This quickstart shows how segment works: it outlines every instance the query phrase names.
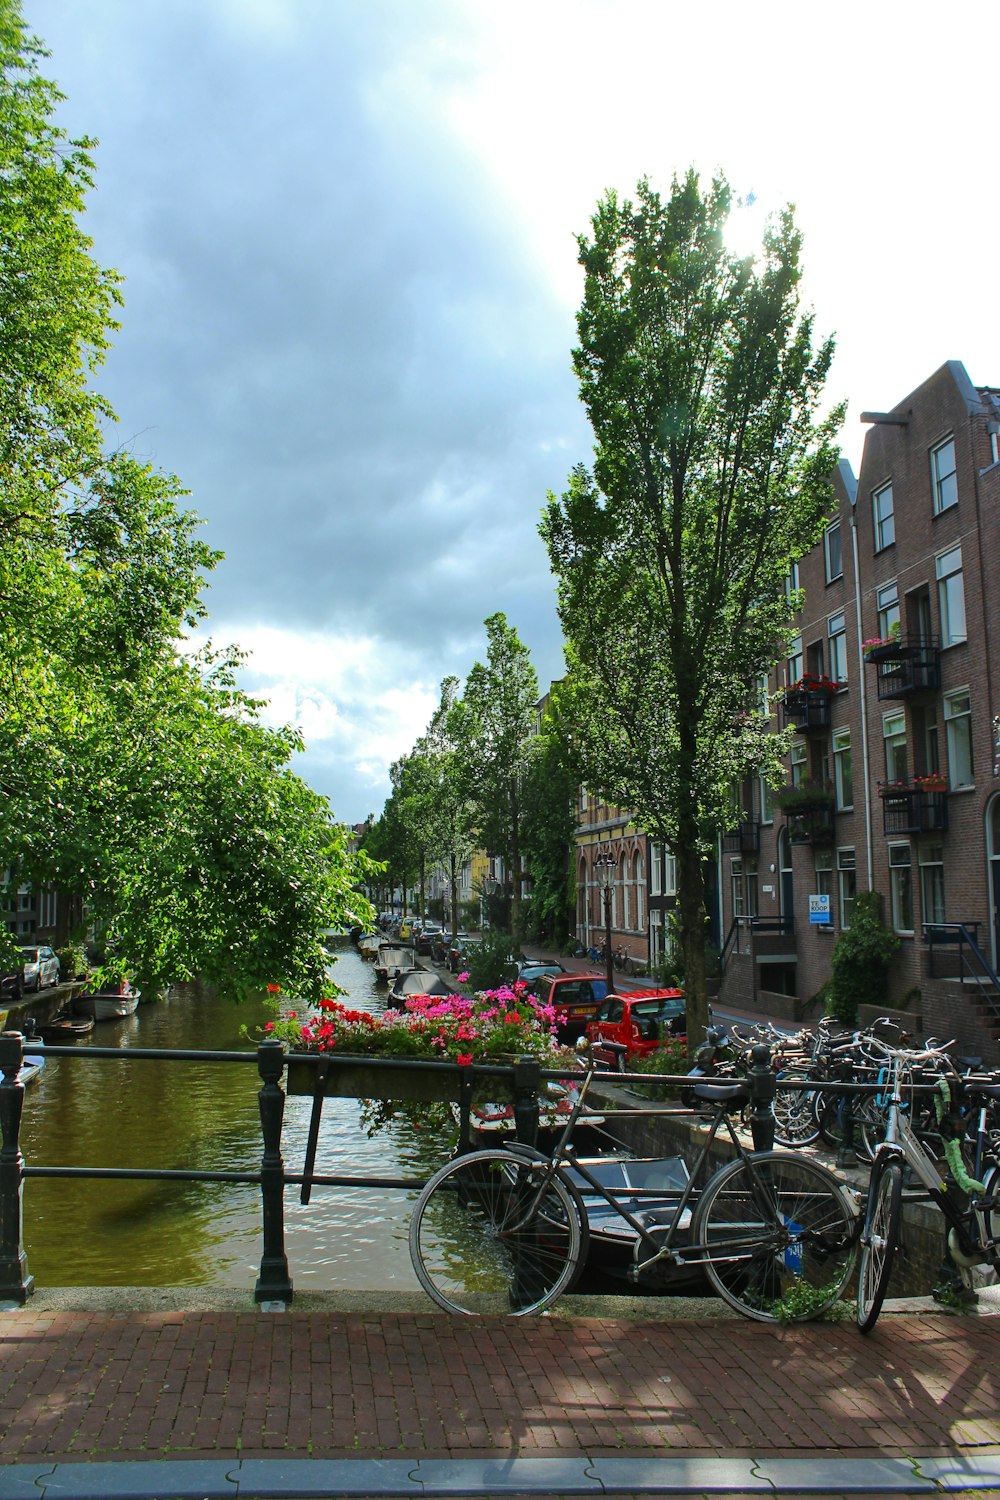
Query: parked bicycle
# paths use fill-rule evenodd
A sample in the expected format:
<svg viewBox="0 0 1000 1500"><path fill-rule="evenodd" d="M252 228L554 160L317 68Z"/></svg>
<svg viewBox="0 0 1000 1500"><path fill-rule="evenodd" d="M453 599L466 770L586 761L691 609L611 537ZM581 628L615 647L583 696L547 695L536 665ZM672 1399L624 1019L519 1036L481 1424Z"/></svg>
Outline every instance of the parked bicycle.
<svg viewBox="0 0 1000 1500"><path fill-rule="evenodd" d="M857 1236L855 1202L833 1175L817 1164L783 1151L747 1151L729 1118L750 1101L748 1081L698 1081L692 1086L696 1102L715 1106L710 1128L689 1178L669 1211L634 1212L596 1177L573 1150L572 1135L596 1071L590 1063L572 1111L550 1157L515 1142L458 1157L437 1171L422 1191L412 1214L409 1236L411 1258L420 1283L437 1304L451 1313L524 1315L543 1312L572 1287L588 1256L588 1215L578 1184L616 1211L634 1232L633 1281L660 1262L683 1273L699 1265L718 1294L742 1315L765 1322L816 1317L840 1298L854 1268ZM724 1124L736 1158L713 1173L700 1191L696 1188L719 1130ZM811 1288L813 1296L795 1298L801 1287Z"/></svg>
<svg viewBox="0 0 1000 1500"><path fill-rule="evenodd" d="M1000 1272L1000 1249L996 1237L1000 1229L1000 1169L991 1155L990 1120L1000 1098L1000 1078L977 1080L947 1075L942 1066L948 1051L937 1047L914 1051L884 1048L890 1071L884 1137L877 1145L869 1183L861 1243L856 1323L863 1333L872 1330L882 1308L900 1241L904 1166L942 1212L947 1225L948 1249L967 1286L971 1286L973 1268L987 1265ZM936 1161L919 1138L907 1111L905 1095L926 1079L932 1082L938 1101L938 1123L951 1176L968 1200L964 1207L956 1206Z"/></svg>

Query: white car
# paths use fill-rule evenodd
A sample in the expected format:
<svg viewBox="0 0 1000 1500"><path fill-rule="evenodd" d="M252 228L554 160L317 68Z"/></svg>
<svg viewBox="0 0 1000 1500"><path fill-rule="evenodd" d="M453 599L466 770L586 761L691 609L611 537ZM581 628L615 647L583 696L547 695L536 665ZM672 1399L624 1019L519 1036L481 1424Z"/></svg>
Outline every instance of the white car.
<svg viewBox="0 0 1000 1500"><path fill-rule="evenodd" d="M49 946L21 947L23 970L23 987L25 991L40 990L45 987L58 985L60 978L60 963L55 953Z"/></svg>

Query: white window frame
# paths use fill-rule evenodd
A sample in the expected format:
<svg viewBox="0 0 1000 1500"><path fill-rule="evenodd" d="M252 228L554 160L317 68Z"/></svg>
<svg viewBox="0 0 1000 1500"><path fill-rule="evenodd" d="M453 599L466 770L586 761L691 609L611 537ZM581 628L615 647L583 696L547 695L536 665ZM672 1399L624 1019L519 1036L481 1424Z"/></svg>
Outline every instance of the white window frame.
<svg viewBox="0 0 1000 1500"><path fill-rule="evenodd" d="M909 778L909 758L906 727L906 717L903 709L895 712L883 715L883 737L885 752L885 769L886 779L888 783L907 782ZM902 774L899 774L899 764L900 748L902 753Z"/></svg>
<svg viewBox="0 0 1000 1500"><path fill-rule="evenodd" d="M790 751L791 780L793 785L799 785L808 779L808 747L804 741L798 739L792 743Z"/></svg>
<svg viewBox="0 0 1000 1500"><path fill-rule="evenodd" d="M957 468L954 435L951 435L931 449L930 460L932 483L932 498L933 514L937 516L958 503L957 484ZM947 452L950 448L950 459ZM945 466L950 462L950 468Z"/></svg>
<svg viewBox="0 0 1000 1500"><path fill-rule="evenodd" d="M942 845L922 843L918 855L920 874L920 894L922 919L927 922L942 922L946 920L946 912L944 874L944 854ZM939 911L934 899L935 889L940 898Z"/></svg>
<svg viewBox="0 0 1000 1500"><path fill-rule="evenodd" d="M967 638L967 628L962 561L962 549L960 543L935 557L935 573L937 584L942 648L965 642Z"/></svg>
<svg viewBox="0 0 1000 1500"><path fill-rule="evenodd" d="M891 917L892 927L895 932L905 935L912 935L914 928L913 862L911 844L907 843L890 843L887 850L889 867ZM909 904L908 913L900 909Z"/></svg>
<svg viewBox="0 0 1000 1500"><path fill-rule="evenodd" d="M661 887L662 881L662 864L663 844L654 842L649 844L649 865L650 895L657 897L663 894Z"/></svg>
<svg viewBox="0 0 1000 1500"><path fill-rule="evenodd" d="M949 785L952 790L974 786L974 771L971 708L971 694L968 686L950 691L942 695L942 707L945 726Z"/></svg>
<svg viewBox="0 0 1000 1500"><path fill-rule="evenodd" d="M787 655L787 680L788 686L792 686L801 679L803 672L803 665L804 659L803 654L802 637L798 634L789 644Z"/></svg>
<svg viewBox="0 0 1000 1500"><path fill-rule="evenodd" d="M857 892L856 852L852 846L837 849L838 905L838 919L841 932L849 929Z"/></svg>
<svg viewBox="0 0 1000 1500"><path fill-rule="evenodd" d="M826 527L823 536L825 576L827 584L843 577L843 554L840 519L836 519ZM837 550L837 558L832 558L831 553L831 540L836 534Z"/></svg>
<svg viewBox="0 0 1000 1500"><path fill-rule="evenodd" d="M838 811L846 810L853 807L853 779L851 763L851 731L845 728L834 731L832 737L832 744L836 806Z"/></svg>
<svg viewBox="0 0 1000 1500"><path fill-rule="evenodd" d="M898 629L901 625L901 615L898 594L898 583L894 581L879 588L876 594L876 604L878 616L878 637L889 640L894 628Z"/></svg>
<svg viewBox="0 0 1000 1500"><path fill-rule="evenodd" d="M874 546L875 552L880 552L895 542L893 489L891 481L872 491Z"/></svg>
<svg viewBox="0 0 1000 1500"><path fill-rule="evenodd" d="M846 637L846 610L841 610L828 617L829 657L829 677L839 684L846 684L848 679L848 667Z"/></svg>

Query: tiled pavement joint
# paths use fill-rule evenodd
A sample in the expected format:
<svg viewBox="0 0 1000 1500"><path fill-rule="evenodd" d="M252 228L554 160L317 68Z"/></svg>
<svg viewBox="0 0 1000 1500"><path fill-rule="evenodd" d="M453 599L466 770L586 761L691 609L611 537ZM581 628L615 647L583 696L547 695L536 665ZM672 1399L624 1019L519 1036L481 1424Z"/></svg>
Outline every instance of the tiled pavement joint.
<svg viewBox="0 0 1000 1500"><path fill-rule="evenodd" d="M553 1496L626 1495L731 1496L926 1495L1000 1490L1000 1453L932 1458L844 1458L606 1457L451 1459L288 1459L136 1461L13 1465L0 1469L0 1500L161 1500L327 1500L331 1497L368 1497Z"/></svg>

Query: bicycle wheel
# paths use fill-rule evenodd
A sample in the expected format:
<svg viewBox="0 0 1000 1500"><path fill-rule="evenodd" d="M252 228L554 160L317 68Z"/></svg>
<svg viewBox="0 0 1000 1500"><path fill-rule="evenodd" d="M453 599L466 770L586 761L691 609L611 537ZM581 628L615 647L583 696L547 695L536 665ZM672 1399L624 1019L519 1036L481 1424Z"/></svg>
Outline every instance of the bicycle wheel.
<svg viewBox="0 0 1000 1500"><path fill-rule="evenodd" d="M878 1318L889 1282L900 1230L902 1183L903 1173L901 1164L894 1160L875 1167L869 1187L866 1229L862 1237L857 1304L857 1325L862 1332L869 1332Z"/></svg>
<svg viewBox="0 0 1000 1500"><path fill-rule="evenodd" d="M792 1147L810 1144L818 1139L820 1131L815 1105L815 1095L811 1090L783 1088L780 1081L777 1086L774 1102L775 1132L775 1144Z"/></svg>
<svg viewBox="0 0 1000 1500"><path fill-rule="evenodd" d="M414 1269L423 1288L445 1311L467 1315L483 1314L524 1315L544 1311L569 1287L585 1261L588 1241L586 1210L574 1185L554 1175L533 1213L530 1208L548 1163L526 1160L502 1149L489 1149L468 1154L445 1165L428 1180L415 1205L409 1228L409 1248Z"/></svg>
<svg viewBox="0 0 1000 1500"><path fill-rule="evenodd" d="M757 1153L733 1162L712 1177L699 1200L692 1224L692 1242L705 1247L707 1276L721 1297L743 1315L763 1322L799 1321L818 1316L839 1299L851 1275L855 1257L855 1215L836 1178L821 1166L783 1151Z"/></svg>

